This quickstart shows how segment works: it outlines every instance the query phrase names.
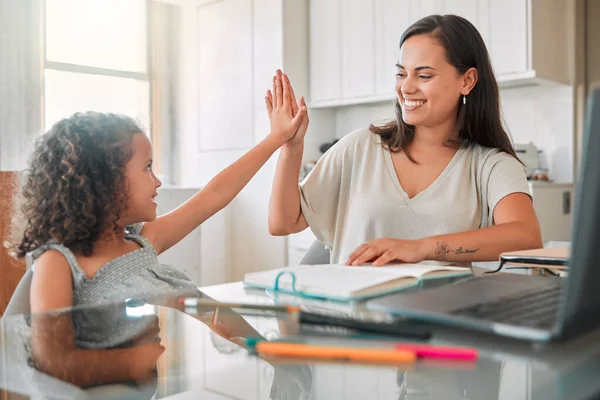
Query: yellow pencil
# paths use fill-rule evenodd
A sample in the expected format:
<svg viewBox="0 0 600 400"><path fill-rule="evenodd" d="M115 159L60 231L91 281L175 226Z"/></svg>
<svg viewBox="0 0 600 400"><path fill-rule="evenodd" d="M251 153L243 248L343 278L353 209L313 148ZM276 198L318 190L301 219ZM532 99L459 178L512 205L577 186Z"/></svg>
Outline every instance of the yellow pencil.
<svg viewBox="0 0 600 400"><path fill-rule="evenodd" d="M330 346L262 341L256 344L255 349L258 354L265 356L287 358L305 358L331 360L346 361L380 362L389 363L411 363L416 360L416 356L414 352L405 350L387 349L334 347Z"/></svg>

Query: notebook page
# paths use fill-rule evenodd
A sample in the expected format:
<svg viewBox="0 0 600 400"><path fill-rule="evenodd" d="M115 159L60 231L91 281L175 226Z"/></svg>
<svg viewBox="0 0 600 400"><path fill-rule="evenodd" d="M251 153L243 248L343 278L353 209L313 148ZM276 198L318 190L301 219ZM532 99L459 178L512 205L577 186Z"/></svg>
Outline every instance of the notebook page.
<svg viewBox="0 0 600 400"><path fill-rule="evenodd" d="M416 278L420 278L427 274L431 272L438 271L456 271L460 272L469 270L469 268L465 267L448 266L442 265L408 264L396 264L394 265L388 265L384 267L377 267L378 269L391 270L402 270L403 274Z"/></svg>
<svg viewBox="0 0 600 400"><path fill-rule="evenodd" d="M344 265L320 265L306 268L296 274L296 288L297 290L327 295L351 296L352 293L387 282L408 276L402 271L395 269L380 270L375 267L351 267Z"/></svg>
<svg viewBox="0 0 600 400"><path fill-rule="evenodd" d="M327 296L351 297L353 293L397 279L411 277L418 278L429 272L439 270L451 270L464 271L464 268L435 265L404 264L396 266L377 267L367 266L353 267L339 264L308 265L302 265L262 272L249 274L245 276L244 282L251 284L256 284L266 287L273 287L278 274L283 271L292 272L296 277L296 290ZM292 277L288 273L279 278L279 288L292 290Z"/></svg>

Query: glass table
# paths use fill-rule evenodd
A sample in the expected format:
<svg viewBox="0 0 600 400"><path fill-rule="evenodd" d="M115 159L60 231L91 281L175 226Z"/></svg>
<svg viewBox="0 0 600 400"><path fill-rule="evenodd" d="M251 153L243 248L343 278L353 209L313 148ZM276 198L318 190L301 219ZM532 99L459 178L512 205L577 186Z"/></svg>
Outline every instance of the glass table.
<svg viewBox="0 0 600 400"><path fill-rule="evenodd" d="M475 362L419 360L409 365L375 365L303 360L265 360L249 353L242 338L261 336L270 340L279 338L300 339L308 342L381 347L391 346L405 339L360 334L339 328L300 326L296 319L284 314L251 313L220 307L215 321L215 309L199 309L197 313L184 313L175 298L148 302L135 302L65 310L48 314L6 316L0 322L0 399L74 398L115 399L310 399L560 399L594 398L600 394L600 332L589 334L565 344L536 345L464 331L435 327L431 344L477 347L480 358ZM74 344L66 340L65 328L74 320L90 317L107 316L97 332L109 332L109 341L125 332L135 332L126 340L114 345L112 350L98 350L93 356L79 363L72 361ZM201 288L204 295L218 301L262 304L301 301L297 299L279 298L262 290L244 288L241 282ZM360 302L352 305L314 301L302 302L305 309L366 318L384 318L366 311ZM158 336L164 349L162 354L152 353ZM120 351L118 358L104 357L107 351ZM147 371L133 379L130 371Z"/></svg>

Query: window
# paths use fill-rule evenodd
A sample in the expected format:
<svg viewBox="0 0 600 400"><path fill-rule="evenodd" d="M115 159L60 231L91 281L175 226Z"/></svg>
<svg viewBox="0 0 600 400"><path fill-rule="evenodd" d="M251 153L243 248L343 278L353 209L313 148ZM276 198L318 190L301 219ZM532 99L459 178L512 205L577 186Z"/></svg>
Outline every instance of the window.
<svg viewBox="0 0 600 400"><path fill-rule="evenodd" d="M150 134L150 85L148 57L147 0L45 0L45 48L44 79L45 131L60 119L67 117L78 111L93 111L122 113L134 118L140 122L148 134Z"/></svg>

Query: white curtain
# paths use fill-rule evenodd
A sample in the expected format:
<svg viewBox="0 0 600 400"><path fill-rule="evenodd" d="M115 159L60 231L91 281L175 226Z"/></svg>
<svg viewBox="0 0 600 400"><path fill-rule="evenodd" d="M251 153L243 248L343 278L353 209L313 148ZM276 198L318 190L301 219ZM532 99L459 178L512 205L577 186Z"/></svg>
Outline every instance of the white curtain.
<svg viewBox="0 0 600 400"><path fill-rule="evenodd" d="M20 170L24 169L36 138L41 134L43 117L43 92L42 15L42 0L0 0L0 170Z"/></svg>

